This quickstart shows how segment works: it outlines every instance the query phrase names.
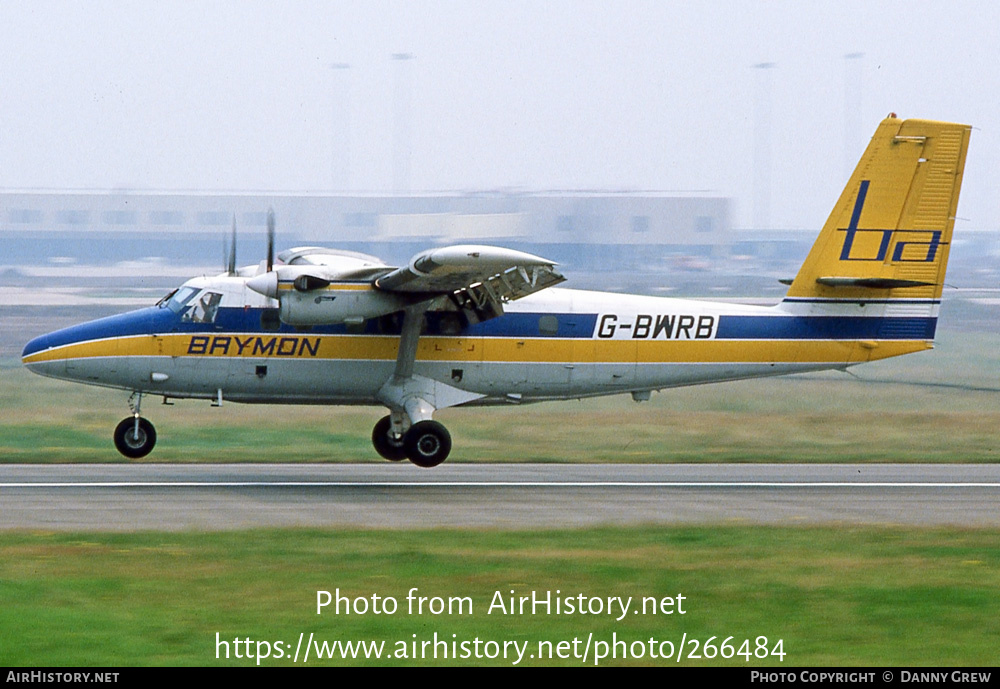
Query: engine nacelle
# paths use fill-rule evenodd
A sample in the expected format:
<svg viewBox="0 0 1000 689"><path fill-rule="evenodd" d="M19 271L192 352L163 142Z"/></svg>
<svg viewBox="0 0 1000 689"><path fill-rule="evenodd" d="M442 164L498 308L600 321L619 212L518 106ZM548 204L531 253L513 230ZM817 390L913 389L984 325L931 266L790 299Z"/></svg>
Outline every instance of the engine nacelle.
<svg viewBox="0 0 1000 689"><path fill-rule="evenodd" d="M279 296L280 310L279 314L282 322L296 326L354 323L399 311L405 306L404 299L399 296L380 292L368 286L356 288L352 285L349 289L334 287L301 291L293 289L282 291Z"/></svg>
<svg viewBox="0 0 1000 689"><path fill-rule="evenodd" d="M359 268L352 265L348 281L344 281L343 265L333 270L328 266L302 265L283 265L254 277L246 282L249 289L279 302L279 317L282 322L295 326L329 325L343 323L357 323L401 310L413 300L403 296L379 291L361 276L367 273L379 274L391 269L385 266L363 266Z"/></svg>

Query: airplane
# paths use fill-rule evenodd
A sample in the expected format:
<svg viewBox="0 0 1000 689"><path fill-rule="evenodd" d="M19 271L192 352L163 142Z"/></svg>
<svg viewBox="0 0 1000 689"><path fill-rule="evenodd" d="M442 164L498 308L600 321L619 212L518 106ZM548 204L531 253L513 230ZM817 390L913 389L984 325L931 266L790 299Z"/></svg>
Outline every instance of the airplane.
<svg viewBox="0 0 1000 689"><path fill-rule="evenodd" d="M251 403L384 405L389 412L374 425L371 443L383 458L432 468L447 459L453 444L447 428L432 417L437 410L462 405L496 405L630 393L636 401L648 400L651 392L681 386L846 367L932 348L971 127L962 124L890 117L881 122L801 268L780 304L759 306L555 288L565 280L554 262L528 253L495 246L462 245L425 249L400 268L364 254L314 247L287 250L274 257L274 215L269 212L267 259L257 266L235 267L235 220L227 270L217 277L194 277L150 307L52 332L29 341L22 353L23 364L43 376L131 391L130 414L114 429L114 445L128 459L148 456L156 441L155 427L140 414L142 397L193 398Z"/></svg>

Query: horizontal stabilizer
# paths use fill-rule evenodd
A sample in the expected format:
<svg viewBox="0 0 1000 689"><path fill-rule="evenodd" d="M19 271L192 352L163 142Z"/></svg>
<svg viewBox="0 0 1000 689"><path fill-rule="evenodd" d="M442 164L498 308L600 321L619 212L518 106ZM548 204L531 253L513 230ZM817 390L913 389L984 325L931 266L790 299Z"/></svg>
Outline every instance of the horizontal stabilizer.
<svg viewBox="0 0 1000 689"><path fill-rule="evenodd" d="M832 287L850 287L876 289L880 290L913 287L933 286L935 283L922 281L892 278L880 278L874 277L866 278L844 277L819 277L815 281L821 285Z"/></svg>

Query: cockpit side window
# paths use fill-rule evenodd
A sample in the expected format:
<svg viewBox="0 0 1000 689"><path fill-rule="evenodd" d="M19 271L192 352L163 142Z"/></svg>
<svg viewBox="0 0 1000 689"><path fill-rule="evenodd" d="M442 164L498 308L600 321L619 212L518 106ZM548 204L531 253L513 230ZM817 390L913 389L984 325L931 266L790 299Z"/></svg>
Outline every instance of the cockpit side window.
<svg viewBox="0 0 1000 689"><path fill-rule="evenodd" d="M183 322L204 323L214 323L222 297L221 293L210 292L206 291L195 301L193 307L187 311L182 318Z"/></svg>

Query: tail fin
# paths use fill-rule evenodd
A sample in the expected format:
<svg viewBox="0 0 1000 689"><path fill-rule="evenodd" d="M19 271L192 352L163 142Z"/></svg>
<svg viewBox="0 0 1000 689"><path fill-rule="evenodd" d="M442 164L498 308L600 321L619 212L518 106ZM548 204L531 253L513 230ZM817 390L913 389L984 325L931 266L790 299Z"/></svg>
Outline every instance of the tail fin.
<svg viewBox="0 0 1000 689"><path fill-rule="evenodd" d="M971 127L966 125L922 120L902 120L889 116L879 126L802 267L790 287L785 302L865 301L926 300L936 317L936 305L941 296Z"/></svg>

